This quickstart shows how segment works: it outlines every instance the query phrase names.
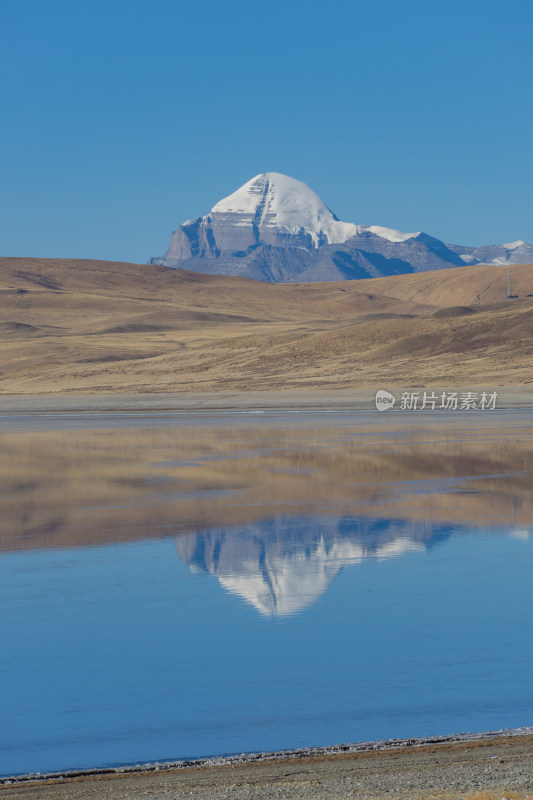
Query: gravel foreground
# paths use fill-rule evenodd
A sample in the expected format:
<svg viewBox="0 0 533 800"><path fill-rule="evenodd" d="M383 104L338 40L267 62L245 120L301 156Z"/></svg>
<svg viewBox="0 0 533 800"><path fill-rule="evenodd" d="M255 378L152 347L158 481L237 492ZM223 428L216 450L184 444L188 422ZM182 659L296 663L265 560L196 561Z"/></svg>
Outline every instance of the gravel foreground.
<svg viewBox="0 0 533 800"><path fill-rule="evenodd" d="M360 800L384 798L452 800L520 800L533 797L533 727L514 731L424 739L398 740L311 750L176 763L50 776L24 776L0 781L0 800L24 798L35 800L173 800L188 798L219 800L224 798L268 800L272 798L293 798L300 800Z"/></svg>

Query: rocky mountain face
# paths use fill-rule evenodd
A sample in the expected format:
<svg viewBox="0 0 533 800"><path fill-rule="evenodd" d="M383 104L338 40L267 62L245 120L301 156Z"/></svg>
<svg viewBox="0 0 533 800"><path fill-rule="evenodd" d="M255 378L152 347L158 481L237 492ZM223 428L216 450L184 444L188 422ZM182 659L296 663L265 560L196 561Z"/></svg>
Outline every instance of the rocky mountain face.
<svg viewBox="0 0 533 800"><path fill-rule="evenodd" d="M533 245L520 241L507 244L472 247L448 244L422 232L406 233L385 227L358 225L340 221L313 191L303 182L272 171L254 177L235 192L217 203L208 215L184 222L172 235L170 245L164 256L151 259L150 263L216 274L237 275L270 282L306 282L366 278L439 269L479 263L504 264L533 262Z"/></svg>

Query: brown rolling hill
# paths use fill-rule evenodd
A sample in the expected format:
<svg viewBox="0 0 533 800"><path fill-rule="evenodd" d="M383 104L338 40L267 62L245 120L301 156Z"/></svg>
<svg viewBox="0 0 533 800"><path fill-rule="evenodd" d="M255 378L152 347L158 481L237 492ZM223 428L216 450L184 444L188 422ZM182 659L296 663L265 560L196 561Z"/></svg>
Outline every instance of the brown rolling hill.
<svg viewBox="0 0 533 800"><path fill-rule="evenodd" d="M214 276L154 266L96 261L19 258L1 258L0 263L0 353L0 394L79 392L159 392L373 387L385 383L392 386L473 385L512 385L532 383L533 345L533 265L512 266L513 290L519 300L507 301L507 267L477 266L368 280L331 283L273 285L236 277Z"/></svg>

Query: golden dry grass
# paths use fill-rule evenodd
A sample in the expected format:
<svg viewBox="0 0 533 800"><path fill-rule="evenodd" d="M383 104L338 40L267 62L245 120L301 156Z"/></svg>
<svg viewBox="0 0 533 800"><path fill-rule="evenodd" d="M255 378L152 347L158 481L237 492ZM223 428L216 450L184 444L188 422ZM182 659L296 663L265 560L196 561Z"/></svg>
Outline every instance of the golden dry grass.
<svg viewBox="0 0 533 800"><path fill-rule="evenodd" d="M115 392L162 392L366 387L381 384L414 386L491 384L496 386L531 383L533 308L533 264L512 267L514 289L522 300L506 302L507 267L479 266L370 280L334 283L271 285L235 277L211 276L145 265L89 261L4 258L0 260L0 356L0 393Z"/></svg>

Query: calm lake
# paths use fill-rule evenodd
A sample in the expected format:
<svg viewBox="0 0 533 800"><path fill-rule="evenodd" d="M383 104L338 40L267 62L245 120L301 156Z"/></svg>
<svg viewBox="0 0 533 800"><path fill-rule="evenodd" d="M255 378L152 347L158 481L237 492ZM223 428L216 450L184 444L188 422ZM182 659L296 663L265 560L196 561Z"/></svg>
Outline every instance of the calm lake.
<svg viewBox="0 0 533 800"><path fill-rule="evenodd" d="M489 412L339 413L35 414L0 415L0 637L0 775L6 775L382 739L513 728L533 724L533 413L494 410Z"/></svg>

